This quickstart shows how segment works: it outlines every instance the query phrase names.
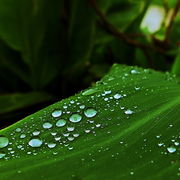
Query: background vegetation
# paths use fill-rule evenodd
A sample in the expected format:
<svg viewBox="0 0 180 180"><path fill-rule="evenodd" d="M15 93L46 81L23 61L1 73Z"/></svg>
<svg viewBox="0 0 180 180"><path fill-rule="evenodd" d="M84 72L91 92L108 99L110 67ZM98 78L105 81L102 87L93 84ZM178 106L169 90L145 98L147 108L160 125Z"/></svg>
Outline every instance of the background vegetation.
<svg viewBox="0 0 180 180"><path fill-rule="evenodd" d="M146 68L151 68L162 71L170 71L178 75L180 74L180 57L179 53L180 39L180 0L83 0L55 0L51 1L47 0L1 0L0 3L0 105L0 129L56 101L74 94L90 85L104 75L114 63L131 65L135 65ZM142 25L148 10L154 4L162 19L157 23L160 27L153 30L147 25ZM158 19L152 11L150 16L153 22Z"/></svg>

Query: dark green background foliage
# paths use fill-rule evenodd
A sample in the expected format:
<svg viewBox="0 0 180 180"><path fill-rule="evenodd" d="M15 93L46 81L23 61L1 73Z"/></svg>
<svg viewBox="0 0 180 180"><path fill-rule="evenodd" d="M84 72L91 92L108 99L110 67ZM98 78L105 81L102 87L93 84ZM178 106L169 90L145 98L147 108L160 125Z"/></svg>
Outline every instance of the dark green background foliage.
<svg viewBox="0 0 180 180"><path fill-rule="evenodd" d="M172 71L179 76L180 72L180 55L178 57L180 41L180 16L178 12L180 4L178 0L99 0L55 0L51 1L47 0L1 0L0 3L0 122L1 128L18 120L47 105L76 93L92 84L103 76L114 63L140 66L146 68L151 68L162 71ZM169 27L162 26L158 32L151 34L143 33L140 28L140 25L147 9L152 4L156 4L165 7L167 14L171 8L174 8L174 14ZM161 35L161 39L157 38Z"/></svg>

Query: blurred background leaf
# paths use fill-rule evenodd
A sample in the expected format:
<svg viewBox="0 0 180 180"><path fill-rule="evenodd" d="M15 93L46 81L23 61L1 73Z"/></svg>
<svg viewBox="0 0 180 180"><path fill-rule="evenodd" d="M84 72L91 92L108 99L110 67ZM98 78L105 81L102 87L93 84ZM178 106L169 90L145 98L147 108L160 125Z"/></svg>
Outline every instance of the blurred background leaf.
<svg viewBox="0 0 180 180"><path fill-rule="evenodd" d="M4 122L1 127L7 126L15 121L26 116L28 111L32 113L54 102L72 95L89 86L102 77L114 63L131 65L135 65L146 68L151 68L162 71L170 71L179 76L180 72L179 63L180 29L179 31L180 21L180 1L178 0L117 0L73 0L55 0L51 2L47 0L1 0L0 6L0 96L5 102L7 97L12 100L17 93L22 95L22 100L20 104L16 103L9 105L9 110L0 115L0 119ZM156 25L154 19L158 19L158 16L162 16L160 24L156 24L159 28L153 32L146 31ZM151 9L149 14L147 13L150 7L158 7L156 17L153 16L153 10ZM144 29L141 26L146 16L150 19L151 23L146 22ZM2 110L7 108L4 103L1 103ZM36 92L42 92L38 98ZM159 8L163 11L158 11Z"/></svg>

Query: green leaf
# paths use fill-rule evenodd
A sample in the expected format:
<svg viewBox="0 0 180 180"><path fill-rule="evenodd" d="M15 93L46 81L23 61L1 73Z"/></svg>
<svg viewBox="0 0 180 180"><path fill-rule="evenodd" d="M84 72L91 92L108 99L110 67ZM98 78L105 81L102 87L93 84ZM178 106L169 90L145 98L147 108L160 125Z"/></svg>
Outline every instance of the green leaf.
<svg viewBox="0 0 180 180"><path fill-rule="evenodd" d="M55 2L50 4L48 0L29 0L25 1L21 0L14 1L10 0L2 0L0 3L0 37L8 46L17 51L21 54L22 58L27 65L30 72L29 76L30 78L29 83L33 89L40 89L46 85L56 76L58 72L56 64L60 57L59 55L61 51L59 50L57 54L57 46L59 49L60 45L57 43L59 36L59 28L60 24L59 21L63 5L63 1L53 1Z"/></svg>
<svg viewBox="0 0 180 180"><path fill-rule="evenodd" d="M176 75L180 76L180 48L177 55L177 58L176 56L175 60L172 67L172 73L176 74Z"/></svg>
<svg viewBox="0 0 180 180"><path fill-rule="evenodd" d="M114 65L109 74L91 88L74 96L59 102L40 111L7 128L0 131L0 162L0 178L4 180L13 179L18 180L29 179L83 179L90 180L103 179L107 180L112 179L178 179L180 163L179 159L180 145L179 147L180 135L179 129L180 121L180 86L175 78L169 74L165 74L151 70L118 65Z"/></svg>
<svg viewBox="0 0 180 180"><path fill-rule="evenodd" d="M70 20L68 38L68 42L70 46L69 51L69 58L70 62L68 65L76 67L78 63L78 67L83 65L85 61L89 60L89 59L93 45L93 40L95 29L95 19L94 12L90 5L87 1L75 0L71 3L71 9ZM79 71L79 70L80 69L76 70Z"/></svg>
<svg viewBox="0 0 180 180"><path fill-rule="evenodd" d="M18 109L33 105L39 103L52 99L52 95L51 97L49 94L41 92L32 92L28 93L17 93L2 95L0 95L0 114L5 113L12 111L18 110Z"/></svg>
<svg viewBox="0 0 180 180"><path fill-rule="evenodd" d="M108 16L111 22L114 24L122 30L124 31L130 26L132 22L136 20L139 15L143 12L145 5L146 4L142 1L134 2L124 2L126 1L122 2L113 3L111 8L109 9Z"/></svg>

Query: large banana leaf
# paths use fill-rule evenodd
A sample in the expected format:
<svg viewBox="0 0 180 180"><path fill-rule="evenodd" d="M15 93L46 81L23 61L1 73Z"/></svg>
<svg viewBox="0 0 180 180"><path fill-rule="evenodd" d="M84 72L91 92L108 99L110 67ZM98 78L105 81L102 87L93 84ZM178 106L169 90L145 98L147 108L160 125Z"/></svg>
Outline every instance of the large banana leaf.
<svg viewBox="0 0 180 180"><path fill-rule="evenodd" d="M82 180L139 179L170 179L175 180L180 178L180 156L179 151L180 133L179 129L180 125L180 86L177 81L176 78L167 73L165 74L151 70L143 69L135 67L129 67L118 65L114 65L108 75L107 75L93 87L74 96L52 105L30 116L7 128L0 131L0 179L4 180L8 179L20 180L43 179L52 180L59 179L66 180L71 179ZM73 88L70 84L69 88Z"/></svg>

